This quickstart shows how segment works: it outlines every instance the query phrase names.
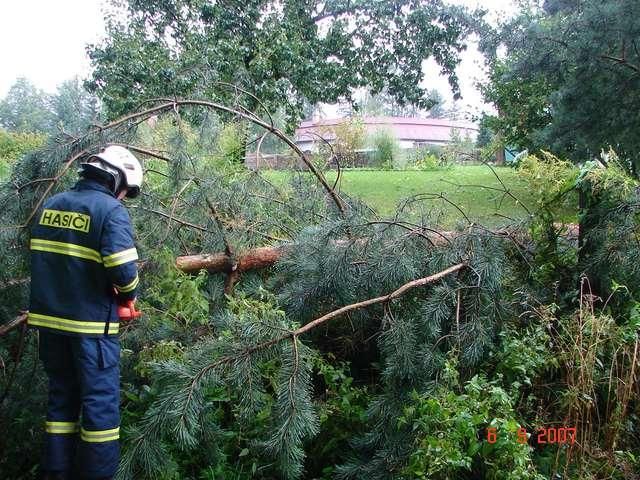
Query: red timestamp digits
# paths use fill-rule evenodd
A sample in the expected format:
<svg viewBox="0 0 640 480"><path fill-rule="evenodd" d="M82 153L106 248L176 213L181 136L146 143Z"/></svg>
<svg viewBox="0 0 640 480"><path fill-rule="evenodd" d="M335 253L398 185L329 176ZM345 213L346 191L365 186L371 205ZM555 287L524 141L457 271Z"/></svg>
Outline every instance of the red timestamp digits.
<svg viewBox="0 0 640 480"><path fill-rule="evenodd" d="M575 444L576 438L576 427L551 427L547 428L542 428L537 431L537 444Z"/></svg>
<svg viewBox="0 0 640 480"><path fill-rule="evenodd" d="M577 431L576 427L543 427L536 430L535 435L529 435L526 429L521 427L517 430L515 438L516 442L520 444L528 444L530 439L533 442L539 444L575 444ZM488 427L486 430L486 439L488 443L493 444L498 440L499 433L496 427Z"/></svg>

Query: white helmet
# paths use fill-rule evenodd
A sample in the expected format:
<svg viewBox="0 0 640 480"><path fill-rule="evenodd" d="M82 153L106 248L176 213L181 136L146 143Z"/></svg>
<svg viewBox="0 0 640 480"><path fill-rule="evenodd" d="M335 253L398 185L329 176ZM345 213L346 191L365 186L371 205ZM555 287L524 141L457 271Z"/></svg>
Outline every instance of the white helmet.
<svg viewBox="0 0 640 480"><path fill-rule="evenodd" d="M121 146L112 145L114 146L108 146L98 153L94 154L85 162L81 164L81 173L93 171L104 176L105 174L113 180L113 188L115 193L122 188L122 181L127 190L127 197L134 198L139 194L143 177L143 172L141 164L135 156L127 149Z"/></svg>

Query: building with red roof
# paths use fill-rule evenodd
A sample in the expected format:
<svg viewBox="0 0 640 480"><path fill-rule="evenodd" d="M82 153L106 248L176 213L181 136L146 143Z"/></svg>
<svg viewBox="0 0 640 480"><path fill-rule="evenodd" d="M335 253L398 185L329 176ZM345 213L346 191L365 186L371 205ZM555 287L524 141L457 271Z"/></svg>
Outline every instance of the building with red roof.
<svg viewBox="0 0 640 480"><path fill-rule="evenodd" d="M388 131L394 135L401 148L405 149L428 145L447 145L456 134L461 138L467 138L475 139L479 129L469 122L445 119L425 118L389 117L361 117L368 136L380 130ZM350 120L347 118L337 118L333 119L322 119L302 122L295 132L295 142L302 151L316 151L319 142L326 141L330 143L335 140L335 134L331 127L339 125Z"/></svg>

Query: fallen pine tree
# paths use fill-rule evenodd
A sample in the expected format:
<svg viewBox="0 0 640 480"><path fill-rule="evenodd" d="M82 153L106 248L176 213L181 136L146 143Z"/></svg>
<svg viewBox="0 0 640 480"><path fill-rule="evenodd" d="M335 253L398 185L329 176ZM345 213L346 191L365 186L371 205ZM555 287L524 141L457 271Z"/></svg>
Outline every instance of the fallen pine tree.
<svg viewBox="0 0 640 480"><path fill-rule="evenodd" d="M492 230L461 218L465 227L453 232L437 224L438 213L416 217L409 202L401 204L393 219L384 219L314 175L293 175L288 191L257 174L237 169L224 170L186 152L185 125L175 128L176 144L151 149L132 133L149 115L193 107L197 104L163 102L121 122L115 121L66 149L59 146L21 161L0 196L5 254L1 260L3 334L0 351L2 375L1 429L12 432L12 440L0 439L0 469L17 478L33 467L43 409L44 377L37 361L37 334L22 327L25 317L14 315L26 301L27 285L22 281L28 273L27 226L45 197L70 185L75 158L99 143L112 140L148 153L148 192L131 208L144 265L140 297L145 316L122 330L123 421L121 478L182 478L211 475L209 467L227 478L324 478L329 470L339 478L411 478L439 464L432 478L490 478L509 471L514 477L538 480L542 474L573 476L589 458L607 471L621 467L615 455L596 461L598 451L634 451L635 434L627 429L636 414L637 372L633 367L638 349L630 300L621 286L606 304L616 321L589 295L588 282L579 280L586 267L576 262L576 227L565 230L555 223L552 211L510 228ZM634 248L636 223L632 201L618 203L598 232L603 255L597 259L600 275L634 290L636 272L626 259ZM548 468L550 454L503 441L489 449L482 433L487 426L533 428L540 423L577 426L579 444ZM442 195L422 197L418 201L442 201ZM577 398L569 407L561 401L566 398ZM577 366L573 358L590 359Z"/></svg>
<svg viewBox="0 0 640 480"><path fill-rule="evenodd" d="M224 252L180 256L176 257L176 268L186 273L196 273L203 270L213 273L220 273L245 272L257 269L267 268L274 265L292 245L284 244L285 245L260 247L246 251L236 257ZM423 233L433 245L443 245L462 232L444 231L427 232ZM563 237L570 241L577 241L578 235L578 224L556 224L553 226L563 233ZM512 229L508 229L493 231L487 229L488 232L494 235L511 239L515 242L521 242L527 236L522 232ZM335 245L346 245L348 240L337 240ZM365 241L361 239L356 241Z"/></svg>

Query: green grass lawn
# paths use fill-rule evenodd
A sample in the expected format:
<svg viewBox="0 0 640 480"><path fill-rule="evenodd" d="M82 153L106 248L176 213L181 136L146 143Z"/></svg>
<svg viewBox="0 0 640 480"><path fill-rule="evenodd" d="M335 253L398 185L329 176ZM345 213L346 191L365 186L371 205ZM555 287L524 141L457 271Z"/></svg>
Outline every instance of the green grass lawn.
<svg viewBox="0 0 640 480"><path fill-rule="evenodd" d="M509 222L503 216L518 219L527 217L527 211L514 199L495 189L504 189L489 167L481 165L473 166L458 166L437 171L411 171L347 170L343 171L339 187L341 191L362 200L383 216L392 216L398 203L409 197L418 194L441 194L448 200L461 208L472 221L486 225L495 226ZM439 216L439 223L446 226L454 226L459 218L463 218L457 208L441 199L425 199L419 202L414 202L407 210L409 217L417 217L422 213L429 212ZM518 176L516 171L509 167L497 167L495 171L510 192L530 209L534 208L534 201L528 191L527 186ZM290 172L278 171L265 172L268 177L279 183L284 183ZM326 174L332 185L335 180L336 172L332 171ZM576 213L566 212L567 217L571 218Z"/></svg>

